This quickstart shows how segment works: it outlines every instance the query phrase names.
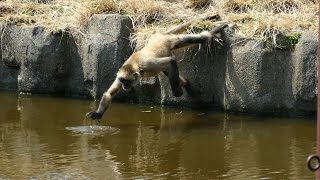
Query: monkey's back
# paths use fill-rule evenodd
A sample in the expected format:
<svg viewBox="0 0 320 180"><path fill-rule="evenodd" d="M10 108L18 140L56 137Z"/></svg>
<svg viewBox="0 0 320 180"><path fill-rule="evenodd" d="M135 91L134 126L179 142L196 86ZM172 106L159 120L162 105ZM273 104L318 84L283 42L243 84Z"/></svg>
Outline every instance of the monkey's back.
<svg viewBox="0 0 320 180"><path fill-rule="evenodd" d="M146 45L142 50L144 52L151 53L147 55L157 57L167 57L172 55L172 46L173 42L176 38L175 35L157 34L156 34L152 36L149 41Z"/></svg>

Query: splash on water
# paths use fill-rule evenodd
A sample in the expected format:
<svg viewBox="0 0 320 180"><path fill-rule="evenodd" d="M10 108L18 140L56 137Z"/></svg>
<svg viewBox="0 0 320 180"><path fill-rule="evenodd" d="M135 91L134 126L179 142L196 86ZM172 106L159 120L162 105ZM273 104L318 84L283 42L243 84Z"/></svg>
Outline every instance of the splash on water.
<svg viewBox="0 0 320 180"><path fill-rule="evenodd" d="M121 129L109 126L101 126L95 125L91 125L89 126L82 126L70 127L66 127L65 129L72 132L73 135L93 135L97 136L106 135L112 135L117 134L121 131L119 130Z"/></svg>

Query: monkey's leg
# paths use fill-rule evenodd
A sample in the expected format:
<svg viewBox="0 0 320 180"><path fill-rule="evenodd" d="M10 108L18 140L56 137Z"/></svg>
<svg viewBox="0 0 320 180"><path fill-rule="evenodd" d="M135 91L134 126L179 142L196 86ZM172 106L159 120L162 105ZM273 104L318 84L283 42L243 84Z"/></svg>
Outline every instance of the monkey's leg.
<svg viewBox="0 0 320 180"><path fill-rule="evenodd" d="M142 68L141 71L152 72L159 72L163 71L166 76L168 77L171 88L174 96L179 97L183 94L183 92L181 88L179 74L177 63L174 58L174 57L169 56L171 57L154 58L144 62L142 66L141 64Z"/></svg>
<svg viewBox="0 0 320 180"><path fill-rule="evenodd" d="M179 77L180 81L180 85L185 88L186 91L189 95L190 96L193 98L196 98L197 96L197 95L194 89L191 85L189 81L183 77L181 76Z"/></svg>
<svg viewBox="0 0 320 180"><path fill-rule="evenodd" d="M185 86L183 85L187 83L187 82L184 78L182 79L180 78L177 63L175 60L171 60L170 62L170 66L167 68L168 69L162 72L168 77L171 88L174 96L179 97L183 95L183 92L181 86Z"/></svg>
<svg viewBox="0 0 320 180"><path fill-rule="evenodd" d="M172 90L173 94L177 94L177 96L175 95L177 97L181 96L183 92L182 91L181 87L184 87L189 96L191 96L193 98L198 98L195 90L191 85L189 81L180 75L179 76L179 86L176 84L178 84L177 82L171 83L170 81L170 83ZM168 75L168 72L167 71L163 71L164 74L170 79ZM181 95L178 94L181 93Z"/></svg>

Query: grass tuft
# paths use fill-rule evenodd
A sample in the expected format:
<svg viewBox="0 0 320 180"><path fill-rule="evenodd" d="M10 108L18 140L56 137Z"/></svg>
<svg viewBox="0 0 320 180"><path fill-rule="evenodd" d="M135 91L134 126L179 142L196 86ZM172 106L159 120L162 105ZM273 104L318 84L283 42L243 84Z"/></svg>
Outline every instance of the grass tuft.
<svg viewBox="0 0 320 180"><path fill-rule="evenodd" d="M183 5L184 3L185 7L189 8L200 9L207 7L209 4L210 6L211 0L184 0Z"/></svg>
<svg viewBox="0 0 320 180"><path fill-rule="evenodd" d="M121 4L120 2L120 7L123 11L132 16L135 22L135 24L149 24L158 21L161 17L161 16L164 12L163 6L161 6L161 4L156 1L150 0L139 0L141 1L135 0L124 0Z"/></svg>
<svg viewBox="0 0 320 180"><path fill-rule="evenodd" d="M283 1L275 0L271 0L267 3L267 7L271 9L274 13L293 13L299 9L299 7L297 3L295 1L291 0L281 0Z"/></svg>
<svg viewBox="0 0 320 180"><path fill-rule="evenodd" d="M239 13L243 13L247 12L252 8L252 4L251 0L228 0L224 2L224 9L230 12Z"/></svg>

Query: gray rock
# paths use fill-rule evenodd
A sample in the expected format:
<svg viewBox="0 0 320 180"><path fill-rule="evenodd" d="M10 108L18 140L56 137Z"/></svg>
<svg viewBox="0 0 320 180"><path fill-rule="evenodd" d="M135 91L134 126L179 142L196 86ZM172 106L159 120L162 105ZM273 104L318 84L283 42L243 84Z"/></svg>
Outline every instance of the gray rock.
<svg viewBox="0 0 320 180"><path fill-rule="evenodd" d="M19 68L21 64L21 61L26 58L26 53L27 49L30 39L26 37L30 36L32 29L23 28L12 24L8 24L4 23L3 25L3 29L1 37L1 49L2 59L6 65L15 68Z"/></svg>
<svg viewBox="0 0 320 180"><path fill-rule="evenodd" d="M5 65L3 61L0 61L0 90L7 90L12 91L17 90L17 79L19 72L17 69L13 68L11 68Z"/></svg>
<svg viewBox="0 0 320 180"><path fill-rule="evenodd" d="M20 37L22 42L27 42L24 51L25 57L21 59L20 72L18 79L18 91L21 92L31 93L50 94L55 94L64 93L65 83L64 85L64 80L68 72L68 55L66 52L66 43L67 37L60 34L49 34L45 32L44 28L40 27L29 27L27 28L22 28L26 36ZM18 55L23 52L18 51Z"/></svg>
<svg viewBox="0 0 320 180"><path fill-rule="evenodd" d="M18 72L19 72L15 67L11 67L11 68L6 65L5 65L4 61L1 60L0 63L0 90L16 90L17 88L17 80ZM0 22L0 31L2 35L3 35L3 32L4 24L1 24ZM0 50L0 56L2 60L2 53ZM2 38L0 38L0 44L2 44ZM1 36L3 37L5 36Z"/></svg>
<svg viewBox="0 0 320 180"><path fill-rule="evenodd" d="M133 26L131 20L128 16L116 15L93 15L85 27L85 33L86 37L82 39L82 62L85 87L95 99L99 99L103 93L111 84L114 81L117 71L125 60L127 59L132 52L132 49L130 48L128 39Z"/></svg>
<svg viewBox="0 0 320 180"><path fill-rule="evenodd" d="M68 40L67 45L67 49L69 56L68 62L69 64L69 70L68 75L65 80L65 95L71 97L90 97L90 93L85 87L84 73L81 48L81 43L79 43L80 39L74 39L73 37L69 37Z"/></svg>
<svg viewBox="0 0 320 180"><path fill-rule="evenodd" d="M226 83L224 99L224 107L226 110L243 112L260 113L267 113L293 115L309 114L316 111L316 68L317 46L318 42L316 33L306 32L302 36L295 48L293 52L289 50L282 50L266 48L254 40L250 40L240 43L235 42L240 40L234 40L235 45L230 48L228 55L226 75Z"/></svg>
<svg viewBox="0 0 320 180"><path fill-rule="evenodd" d="M242 112L261 113L286 113L281 110L291 110L293 106L293 99L291 89L292 70L291 55L291 51L281 51L264 47L264 46L255 40L234 39L232 43L233 44L228 52L227 58L226 75L224 95L224 107L226 110Z"/></svg>
<svg viewBox="0 0 320 180"><path fill-rule="evenodd" d="M64 77L67 75L68 69L67 57L65 43L66 45L66 36L59 34L50 34L45 32L44 28L40 27L26 27L7 24L2 24L1 49L1 54L2 60L0 63L0 88L7 90L14 90L18 89L18 91L28 93L55 94L64 92Z"/></svg>
<svg viewBox="0 0 320 180"><path fill-rule="evenodd" d="M17 88L12 84L18 84L18 90L23 92L53 94L61 93L71 96L91 96L98 99L106 89L113 81L117 71L127 57L131 54L132 50L129 46L129 38L132 27L131 19L127 16L115 15L94 15L85 27L85 37L80 38L77 42L66 34L54 34L46 33L44 29L40 27L23 27L12 25L1 26L2 31L1 46L2 61L0 65L1 71L1 87L12 88ZM16 74L20 67L20 73L18 79ZM14 72L9 74L8 70ZM7 82L11 83L10 87Z"/></svg>
<svg viewBox="0 0 320 180"><path fill-rule="evenodd" d="M292 89L295 100L295 108L300 111L313 112L316 110L317 101L316 94L316 70L317 54L318 42L317 33L313 32L304 32L301 37L298 44L296 46L293 56L293 73L294 71L293 80L293 84Z"/></svg>

